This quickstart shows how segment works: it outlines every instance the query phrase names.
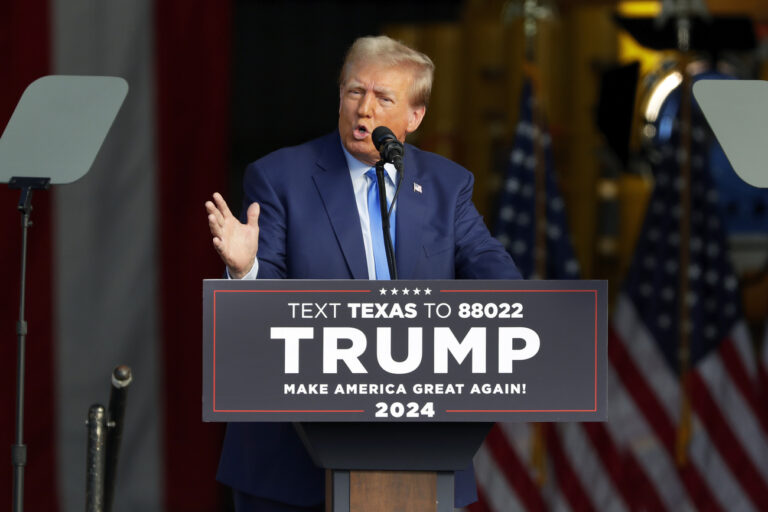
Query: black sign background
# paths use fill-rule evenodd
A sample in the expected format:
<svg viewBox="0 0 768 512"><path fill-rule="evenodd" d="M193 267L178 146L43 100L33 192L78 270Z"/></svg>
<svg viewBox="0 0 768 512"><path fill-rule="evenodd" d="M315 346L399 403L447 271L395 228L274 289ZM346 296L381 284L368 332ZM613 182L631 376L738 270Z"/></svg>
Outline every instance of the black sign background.
<svg viewBox="0 0 768 512"><path fill-rule="evenodd" d="M205 280L203 289L203 420L208 421L598 421L606 418L607 284L603 281L386 281L259 280L251 281ZM434 328L449 328L459 342L473 328L486 328L485 373L472 373L472 353L460 365L449 353L447 374L434 373ZM344 362L339 362L337 374L323 373L323 330L327 327L351 327L364 332L368 346L359 359L367 373L352 373ZM393 360L402 362L408 355L408 327L422 327L422 360L416 371L399 375L386 372L378 364L376 334L378 327L391 327ZM513 362L512 373L499 373L499 327L526 327L538 333L541 347L532 358ZM299 374L285 373L285 340L271 338L272 327L312 327L314 338L299 341ZM415 318L359 318L363 303L381 304L388 314L397 303L403 311L416 311ZM425 385L443 385L443 393L424 394ZM523 318L499 318L501 313L519 311ZM328 394L303 394L298 391L319 391L324 383ZM526 344L518 338L512 346L517 351ZM405 390L405 394L387 394L385 390ZM339 347L351 346L350 340L340 340ZM294 393L286 393L286 385L293 385ZM370 305L373 314L383 310ZM353 306L359 317L352 318ZM475 384L479 393L471 393Z"/></svg>

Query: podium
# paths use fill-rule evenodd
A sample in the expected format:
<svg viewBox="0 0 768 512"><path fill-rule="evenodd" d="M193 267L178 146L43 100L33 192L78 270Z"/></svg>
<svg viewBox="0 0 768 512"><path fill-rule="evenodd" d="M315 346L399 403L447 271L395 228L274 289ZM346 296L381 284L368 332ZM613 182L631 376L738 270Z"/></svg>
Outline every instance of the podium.
<svg viewBox="0 0 768 512"><path fill-rule="evenodd" d="M494 421L601 421L606 419L607 317L607 284L603 281L384 281L261 280L249 281L205 280L203 286L203 421L291 421L316 465L327 469L326 511L451 511L454 507L454 472L467 468Z"/></svg>
<svg viewBox="0 0 768 512"><path fill-rule="evenodd" d="M371 511L403 510L424 511L454 511L454 471L467 468L493 423L335 423L306 422L294 424L317 466L328 468L326 491L326 511Z"/></svg>

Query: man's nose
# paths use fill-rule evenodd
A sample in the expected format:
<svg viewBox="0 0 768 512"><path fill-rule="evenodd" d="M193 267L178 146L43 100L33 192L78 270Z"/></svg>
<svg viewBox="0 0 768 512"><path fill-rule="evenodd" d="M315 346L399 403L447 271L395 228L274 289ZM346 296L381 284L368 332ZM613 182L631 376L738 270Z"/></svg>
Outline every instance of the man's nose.
<svg viewBox="0 0 768 512"><path fill-rule="evenodd" d="M373 111L373 105L374 98L372 93L366 92L360 100L358 107L358 114L362 117L367 117L371 115Z"/></svg>

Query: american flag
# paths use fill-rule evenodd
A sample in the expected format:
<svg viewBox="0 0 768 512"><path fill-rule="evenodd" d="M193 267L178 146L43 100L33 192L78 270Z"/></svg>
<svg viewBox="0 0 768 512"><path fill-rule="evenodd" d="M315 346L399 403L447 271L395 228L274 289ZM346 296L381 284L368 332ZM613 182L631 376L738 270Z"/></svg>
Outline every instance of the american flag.
<svg viewBox="0 0 768 512"><path fill-rule="evenodd" d="M499 200L499 212L495 224L494 235L511 254L524 277L532 277L534 273L534 250L536 221L534 217L535 205L535 173L537 166L534 142L537 138L543 150L546 179L547 213L547 277L555 279L574 279L579 277L579 267L572 248L568 234L565 208L556 183L551 150L551 138L547 132L539 133L540 128L533 123L534 99L530 82L526 81L521 92L520 115L501 196Z"/></svg>
<svg viewBox="0 0 768 512"><path fill-rule="evenodd" d="M689 368L685 384L692 411L687 422L682 412L683 394L679 373L678 297L680 237L679 224L682 215L679 138L676 133L656 151L654 159L655 185L631 268L615 307L609 341L609 421L604 423L550 424L544 428L548 479L536 485L529 463L531 429L525 424L498 424L475 458L481 499L472 511L553 510L761 510L768 504L768 425L757 387L757 362L741 313L737 279L729 262L723 226L705 158L711 139L697 112L692 130L690 237L689 283L686 298L691 322ZM532 130L524 109L509 176L521 186L509 185L505 194L516 215L525 207L533 211L529 195L522 193L535 165L519 165L530 160ZM555 237L549 237L548 278L564 278L572 256L563 216L557 217L548 205L549 228L559 221L560 247L555 249ZM516 242L533 240L529 222L514 222L514 217L506 219L506 240L522 268L531 271L531 260L514 250ZM680 428L691 426L683 461L676 458ZM550 190L549 202L559 201ZM509 195L519 189L520 199ZM552 173L548 155L547 173Z"/></svg>
<svg viewBox="0 0 768 512"><path fill-rule="evenodd" d="M678 168L685 155L681 153L677 128L655 156L655 185L634 260L616 308L608 353L614 373L608 398L617 410L607 426L640 466L646 476L649 490L666 509L759 510L768 504L768 424L757 394L757 361L741 311L738 281L728 257L726 239L717 196L705 158L712 141L699 110L694 111L691 131L690 239L681 241L678 225L683 212L680 199L684 184ZM691 406L690 433L685 464L675 463L675 433L686 420L681 413L679 335L681 320L676 313L681 298L677 283L681 271L687 272L689 283L685 299L690 325L688 357L691 371L684 377ZM682 243L689 244L690 262L686 269L679 268L679 250Z"/></svg>

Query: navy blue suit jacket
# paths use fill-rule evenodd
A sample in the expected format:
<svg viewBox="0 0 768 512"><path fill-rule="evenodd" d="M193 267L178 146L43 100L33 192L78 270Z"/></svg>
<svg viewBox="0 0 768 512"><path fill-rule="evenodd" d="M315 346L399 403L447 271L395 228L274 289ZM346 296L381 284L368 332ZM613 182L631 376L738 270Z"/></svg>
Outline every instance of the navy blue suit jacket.
<svg viewBox="0 0 768 512"><path fill-rule="evenodd" d="M258 278L327 279L368 279L364 244L351 180L338 131L299 146L281 149L251 164L245 173L243 213L254 200L261 204L258 257L259 263ZM395 247L398 274L401 279L516 279L521 277L510 256L490 234L472 203L473 175L464 168L440 156L406 145L402 187L397 200ZM247 493L296 505L312 505L322 503L324 494L324 473L313 464L292 426L284 423L230 423L227 429L218 474L221 482ZM456 473L456 506L464 506L477 498L471 469Z"/></svg>

